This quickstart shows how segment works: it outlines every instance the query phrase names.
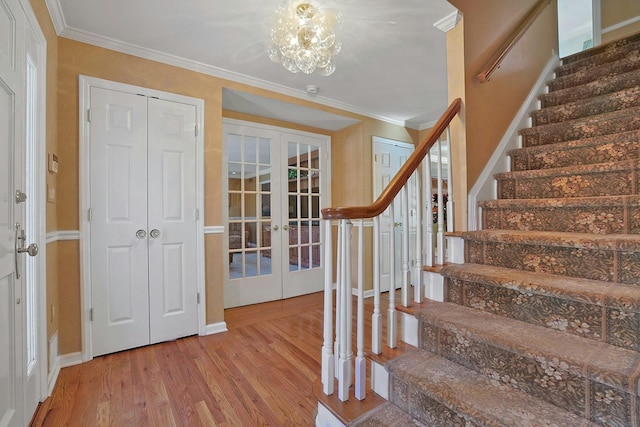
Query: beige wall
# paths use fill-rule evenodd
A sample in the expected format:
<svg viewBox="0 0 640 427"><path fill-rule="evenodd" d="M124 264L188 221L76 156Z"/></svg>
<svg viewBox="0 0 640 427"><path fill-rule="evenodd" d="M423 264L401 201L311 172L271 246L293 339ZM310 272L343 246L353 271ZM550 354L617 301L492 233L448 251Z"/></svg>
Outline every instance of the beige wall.
<svg viewBox="0 0 640 427"><path fill-rule="evenodd" d="M601 26L603 30L613 26L635 18L640 18L640 1L636 0L601 0ZM605 43L640 32L640 22L635 22L618 29L611 31L602 34L602 42Z"/></svg>
<svg viewBox="0 0 640 427"><path fill-rule="evenodd" d="M484 65L508 37L531 8L536 4L538 0L482 0L450 0L462 13L464 17L452 34L447 37L447 52L453 59L448 62L449 71L453 78L449 83L449 98L461 97L464 102L463 115L459 124L463 129L454 129L455 135L453 152L454 172L462 178L454 183L457 194L466 194L476 181L509 125L545 66L557 51L557 10L555 1L551 2L506 57L499 68L487 83L480 83L476 77ZM456 215L456 224L466 228L466 201L457 200ZM459 76L461 64L464 68L464 81ZM464 52L462 59L459 52Z"/></svg>
<svg viewBox="0 0 640 427"><path fill-rule="evenodd" d="M399 126L391 125L358 115L194 72L70 40L56 37L43 0L31 1L48 40L48 94L47 151L58 155L60 170L58 174L48 176L48 184L56 187L57 201L47 206L47 231L79 230L79 204L78 75L85 75L203 99L205 103L205 225L222 225L222 178L220 174L222 157L222 143L221 124L224 116L331 135L332 139L333 157L332 189L334 196L332 204L357 204L371 201L371 140L374 135L412 142L416 133ZM79 241L65 241L50 244L47 265L48 336L59 333L60 354L81 351ZM222 87L235 89L354 118L361 122L346 131L333 132L235 113L222 111ZM222 269L226 267L222 255L223 240L221 235L208 235L205 239L206 307L208 324L224 320Z"/></svg>

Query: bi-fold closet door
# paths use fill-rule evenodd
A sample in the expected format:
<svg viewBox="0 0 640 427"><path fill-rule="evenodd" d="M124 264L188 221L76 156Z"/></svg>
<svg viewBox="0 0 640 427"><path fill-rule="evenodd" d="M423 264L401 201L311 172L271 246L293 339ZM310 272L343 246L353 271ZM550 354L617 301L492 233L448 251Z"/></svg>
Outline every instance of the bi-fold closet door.
<svg viewBox="0 0 640 427"><path fill-rule="evenodd" d="M92 352L95 356L190 335L198 333L196 259L197 206L196 199L196 106L96 87L92 87L90 95L90 225Z"/></svg>

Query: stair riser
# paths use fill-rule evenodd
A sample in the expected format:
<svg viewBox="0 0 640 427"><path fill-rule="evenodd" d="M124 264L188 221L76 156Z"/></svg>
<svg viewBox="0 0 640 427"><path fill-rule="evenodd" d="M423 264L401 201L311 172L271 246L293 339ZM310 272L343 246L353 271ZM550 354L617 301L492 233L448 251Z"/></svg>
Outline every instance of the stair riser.
<svg viewBox="0 0 640 427"><path fill-rule="evenodd" d="M498 185L498 198L503 199L533 199L611 196L636 195L640 176L635 165L630 165L629 169L622 167L618 170L609 171L604 167L599 170L582 171L578 170L575 174L564 173L560 175L550 176L547 172L538 177L525 177L509 178L509 175L497 177Z"/></svg>
<svg viewBox="0 0 640 427"><path fill-rule="evenodd" d="M636 285L640 285L640 252L630 252L605 249L596 249L564 247L540 244L536 245L500 242L467 240L465 246L465 262L496 266L534 272L547 273L565 276Z"/></svg>
<svg viewBox="0 0 640 427"><path fill-rule="evenodd" d="M550 355L538 354L521 355L504 349L482 340L465 330L447 326L435 326L431 324L425 324L423 329L422 348L440 355L465 367L485 375L497 384L518 389L602 425L617 426L632 426L631 416L633 405L637 405L637 398L625 391L622 383L618 389L591 379L589 375L582 372L583 367L571 365Z"/></svg>
<svg viewBox="0 0 640 427"><path fill-rule="evenodd" d="M605 63L598 67L580 71L574 73L566 76L557 78L549 82L548 85L550 91L555 91L563 89L570 88L585 84L596 80L600 78L626 73L638 69L640 62L640 56L636 49L627 55L624 59L610 63Z"/></svg>
<svg viewBox="0 0 640 427"><path fill-rule="evenodd" d="M622 75L614 76L588 83L579 87L571 88L566 90L556 91L541 95L539 98L542 108L546 108L584 100L602 95L614 93L623 90L636 87L640 84L640 70L636 70Z"/></svg>
<svg viewBox="0 0 640 427"><path fill-rule="evenodd" d="M601 54L580 60L561 65L555 71L556 77L563 77L580 71L589 69L620 60L640 50L640 42L636 41L616 49L601 53Z"/></svg>
<svg viewBox="0 0 640 427"><path fill-rule="evenodd" d="M588 140L590 144L583 141L572 141L559 144L555 146L544 146L535 148L512 150L509 154L511 161L512 171L517 171L558 168L636 159L640 159L640 132L633 131L626 133L602 136ZM549 147L548 151L543 149Z"/></svg>
<svg viewBox="0 0 640 427"><path fill-rule="evenodd" d="M523 147L531 147L602 136L631 131L640 130L640 115L630 114L633 110L628 110L629 114L625 111L616 113L610 113L615 116L609 117L605 115L601 117L597 116L582 119L575 121L566 122L532 128L524 129L520 132L523 143Z"/></svg>
<svg viewBox="0 0 640 427"><path fill-rule="evenodd" d="M640 33L639 33L617 41L603 45L587 50L576 53L563 59L563 64L571 64L582 61L584 63L589 61L589 59L599 55L614 52L619 49L625 49L628 45L633 45L640 41Z"/></svg>
<svg viewBox="0 0 640 427"><path fill-rule="evenodd" d="M546 207L537 207L523 203L520 208L494 208L482 207L482 221L483 229L494 229L532 231L576 232L581 233L610 234L640 234L640 205L620 206L622 205L610 206Z"/></svg>
<svg viewBox="0 0 640 427"><path fill-rule="evenodd" d="M445 278L446 301L556 330L599 341L636 351L640 350L640 316L636 313L627 311L618 307L606 307L591 303L568 300L559 295L545 295L528 293L502 287L470 282L453 278Z"/></svg>
<svg viewBox="0 0 640 427"><path fill-rule="evenodd" d="M427 425L452 426L465 426L474 427L479 425L474 423L464 416L453 411L437 401L429 397L413 384L407 382L394 375L390 375L390 401L411 415L415 419Z"/></svg>
<svg viewBox="0 0 640 427"><path fill-rule="evenodd" d="M554 107L537 111L531 114L533 126L538 126L548 124L561 122L567 120L573 120L597 114L618 111L626 108L630 108L640 106L640 89L636 88L632 88L627 90L611 94L603 98L599 98L589 101L580 102L566 105L559 107Z"/></svg>

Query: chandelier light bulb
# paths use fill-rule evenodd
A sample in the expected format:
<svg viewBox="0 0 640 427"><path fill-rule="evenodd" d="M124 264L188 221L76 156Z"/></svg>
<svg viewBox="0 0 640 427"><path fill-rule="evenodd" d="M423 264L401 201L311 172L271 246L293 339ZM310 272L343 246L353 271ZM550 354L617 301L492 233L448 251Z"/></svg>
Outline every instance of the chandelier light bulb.
<svg viewBox="0 0 640 427"><path fill-rule="evenodd" d="M301 1L291 1L286 4L280 5L276 10L275 23L270 32L270 37L272 44L267 53L270 59L274 62L282 64L284 68L293 73L301 72L307 74L317 71L320 75L329 76L336 70L334 57L340 52L342 45L336 35L336 31L340 29L343 20L342 13L334 9L324 11L306 0Z"/></svg>

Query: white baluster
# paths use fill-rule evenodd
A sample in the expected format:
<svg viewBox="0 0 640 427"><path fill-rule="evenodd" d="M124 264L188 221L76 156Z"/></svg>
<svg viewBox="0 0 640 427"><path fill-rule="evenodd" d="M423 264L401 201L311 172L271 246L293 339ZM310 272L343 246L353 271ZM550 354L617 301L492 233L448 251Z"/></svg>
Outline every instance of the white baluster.
<svg viewBox="0 0 640 427"><path fill-rule="evenodd" d="M442 159L442 154L441 141L437 140L437 191L437 223L438 227L437 234L437 264L444 264L444 238L445 228L444 217L443 194Z"/></svg>
<svg viewBox="0 0 640 427"><path fill-rule="evenodd" d="M413 277L414 295L414 302L421 303L424 297L424 291L422 278L423 276L422 267L423 263L422 254L423 250L422 233L422 219L421 184L421 180L418 178L420 169L417 170L418 175L415 180L414 196L416 201L415 218L416 235L415 240L416 247L415 248L414 271Z"/></svg>
<svg viewBox="0 0 640 427"><path fill-rule="evenodd" d="M372 317L372 352L375 354L381 354L382 334L382 315L380 309L380 227L380 217L376 216L373 221L373 263L374 271L373 275L374 305Z"/></svg>
<svg viewBox="0 0 640 427"><path fill-rule="evenodd" d="M338 381L338 397L343 402L348 400L351 377L351 333L351 298L350 263L351 259L350 252L350 234L351 222L347 220L341 220L340 225L342 237L341 243L342 261L340 287L341 299L340 322L340 349Z"/></svg>
<svg viewBox="0 0 640 427"><path fill-rule="evenodd" d="M333 349L333 271L332 242L332 225L330 220L325 220L324 251L324 266L325 270L324 285L324 320L322 356L322 376L323 392L327 395L333 394L334 390L334 375L335 365Z"/></svg>
<svg viewBox="0 0 640 427"><path fill-rule="evenodd" d="M395 293L396 289L395 278L395 250L396 252L395 243L395 225L392 221L392 225L389 239L390 251L390 272L389 295L388 322L388 346L392 349L397 347L396 313L395 306ZM394 203L392 202L389 206L389 215L392 220L395 218L394 213Z"/></svg>
<svg viewBox="0 0 640 427"><path fill-rule="evenodd" d="M448 194L447 211L447 232L453 232L455 227L454 222L454 192L453 183L452 164L453 166L452 157L452 147L450 131L450 127L447 127L446 133L447 137L448 151L448 155L447 162L448 160L447 177L447 190Z"/></svg>
<svg viewBox="0 0 640 427"><path fill-rule="evenodd" d="M402 239L402 248L401 252L402 262L401 270L402 278L402 288L401 292L402 298L402 304L405 308L409 306L409 285L410 281L409 258L409 205L407 184L401 188L402 225L401 223Z"/></svg>
<svg viewBox="0 0 640 427"><path fill-rule="evenodd" d="M431 149L428 154L425 162L423 162L425 169L422 180L424 184L425 204L426 208L425 217L425 221L426 230L424 238L425 260L425 265L430 266L434 266L434 259L435 255L434 250L433 212L433 189L432 178L431 155Z"/></svg>
<svg viewBox="0 0 640 427"><path fill-rule="evenodd" d="M339 371L340 351L342 327L342 311L343 297L342 288L344 284L342 281L343 255L343 238L342 220L338 220L337 238L336 277L336 292L335 323L336 327L335 331L334 352L334 356L335 366L334 370L336 379L339 379Z"/></svg>
<svg viewBox="0 0 640 427"><path fill-rule="evenodd" d="M363 400L366 396L366 360L364 356L364 223L361 218L358 222L359 231L358 236L358 289L357 312L357 354L355 362L355 397L359 400Z"/></svg>

